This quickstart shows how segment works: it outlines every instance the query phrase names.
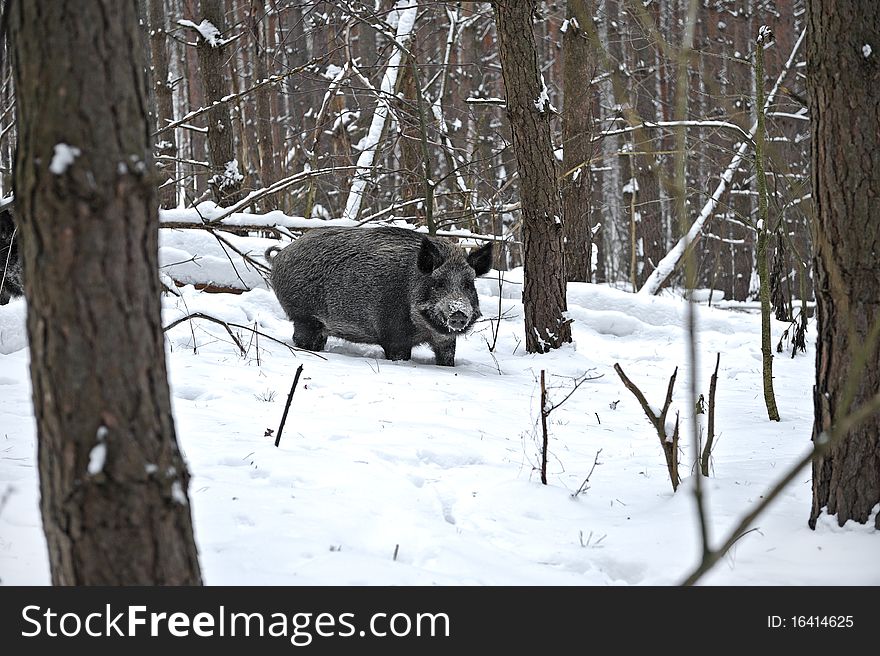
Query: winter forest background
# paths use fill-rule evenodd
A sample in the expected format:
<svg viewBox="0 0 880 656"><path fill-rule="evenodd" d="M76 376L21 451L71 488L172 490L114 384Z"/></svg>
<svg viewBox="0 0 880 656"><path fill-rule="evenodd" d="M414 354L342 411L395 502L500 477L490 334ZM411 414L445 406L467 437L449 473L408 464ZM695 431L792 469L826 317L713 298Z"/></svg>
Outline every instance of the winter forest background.
<svg viewBox="0 0 880 656"><path fill-rule="evenodd" d="M849 0L836 9L803 0L602 0L462 2L399 0L142 0L121 11L137 22L137 31L75 32L70 45L94 43L105 82L83 81L80 112L50 114L54 88L64 87L66 62L53 79L36 80L40 54L25 9L8 10L0 74L0 191L19 218L27 297L0 307L0 384L10 386L2 411L10 451L0 468L11 483L0 504L2 582L177 582L272 583L286 539L298 545L296 562L282 565L282 583L675 584L700 580L733 584L878 584L875 526L880 526L880 384L876 193L880 12L870 0ZM455 374L434 370L430 355L394 365L367 347L331 342L324 359L289 348L290 326L266 283L265 248L323 225L399 224L455 239L468 248L495 241L493 272L476 283L484 320L460 345ZM144 525L170 541L119 574L83 565L91 553L120 553L119 534L80 543L46 518L76 477L50 456L70 434L81 436L72 461L92 484L67 523L88 528L90 513L119 513L120 487L147 475L157 494L121 503L132 517L159 506L173 509ZM95 255L152 246L150 207L160 205L156 294L132 295L132 281L152 277L149 266L118 276L89 268L70 314L49 296L85 267L65 265L69 236ZM131 337L139 373L123 376L136 402L96 399L92 417L67 411L105 393L101 384L77 392L55 423L49 390L83 381L54 367L76 350L76 365L101 382L120 373L99 354ZM137 141L112 100L131 71L111 67L132 37L146 64L122 107L143 106L155 173L131 154ZM144 220L96 239L63 229L68 216L110 216L114 193L144 210ZM125 408L141 454L104 479L109 407ZM306 369L279 452L271 441L297 366ZM165 378L162 350L167 350L171 402L158 393L151 417L138 395ZM130 328L131 306L143 310L161 290L161 321ZM102 159L69 135L77 131L115 145ZM107 303L88 311L86 297L107 283ZM44 108L54 127L22 120ZM226 512L230 499L249 498L250 510ZM24 150L43 167L14 169ZM752 522L766 511L763 533L756 539ZM68 328L83 324L95 330L91 340ZM550 497L534 491L549 475ZM59 175L71 185L51 191Z"/></svg>
<svg viewBox="0 0 880 656"><path fill-rule="evenodd" d="M484 2L420 2L410 31L399 31L393 2L280 2L143 0L152 59L158 167L162 176L161 203L166 208L212 200L226 207L261 189L282 188L239 206L258 212L277 209L293 217L380 219L396 217L424 226L428 219L424 190L426 174L433 190L433 220L439 230L462 228L511 240L496 260L500 269L521 265L517 169L511 142L492 6ZM540 2L536 13L535 41L550 108L568 220L596 227L593 264L588 269L583 249L571 247L568 278L639 288L681 235L670 197L675 149L673 127L632 129L641 125L674 121L679 46L688 3L608 0L584 3ZM771 249L773 309L781 320L795 317L792 298L811 299L809 219L809 138L802 36L805 28L805 0L722 0L698 3L687 76L687 114L686 188L689 213L695 219L729 168L729 187L713 208L697 243L697 286L715 289L714 299L756 300L755 234L757 195L752 154L734 158L756 120L754 42L760 25L771 25L777 43L765 53L766 86L775 91L767 113L767 169L774 220ZM3 192L8 192L16 134L7 57L5 61L2 131ZM365 162L367 183L357 213L348 207L350 188ZM206 131L217 115L227 128L213 141ZM222 35L199 29L192 18L206 16ZM396 37L406 39L409 54L394 62ZM199 110L227 98L216 114ZM376 107L388 118L376 132ZM362 158L365 150L376 152L368 162ZM393 98L382 82L394 84ZM680 271L669 282L682 283Z"/></svg>

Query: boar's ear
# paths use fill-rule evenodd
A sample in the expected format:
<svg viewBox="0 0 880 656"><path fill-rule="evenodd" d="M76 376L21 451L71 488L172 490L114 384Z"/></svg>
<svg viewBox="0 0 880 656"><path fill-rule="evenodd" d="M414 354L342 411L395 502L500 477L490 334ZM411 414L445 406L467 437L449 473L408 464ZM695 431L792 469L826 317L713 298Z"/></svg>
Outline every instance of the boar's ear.
<svg viewBox="0 0 880 656"><path fill-rule="evenodd" d="M476 276L481 276L486 274L491 269L493 254L493 243L491 241L468 255L467 260L471 267L475 270Z"/></svg>
<svg viewBox="0 0 880 656"><path fill-rule="evenodd" d="M421 247L419 251L417 265L420 271L426 274L430 274L443 263L443 256L438 247L426 237L422 239Z"/></svg>

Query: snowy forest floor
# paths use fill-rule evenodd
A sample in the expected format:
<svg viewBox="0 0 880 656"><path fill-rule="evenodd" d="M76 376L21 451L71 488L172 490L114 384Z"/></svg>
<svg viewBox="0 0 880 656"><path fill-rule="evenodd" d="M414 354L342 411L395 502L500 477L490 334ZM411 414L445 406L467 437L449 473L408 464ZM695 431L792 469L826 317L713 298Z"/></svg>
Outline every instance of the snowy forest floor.
<svg viewBox="0 0 880 656"><path fill-rule="evenodd" d="M618 362L654 406L661 406L670 374L680 367L670 417L679 411L684 428L694 408L685 365L684 300L671 297L644 298L598 285L569 284L568 299L575 343L550 354L535 357L524 350L521 291L515 270L500 289L493 273L477 282L484 319L470 336L459 340L455 368L435 367L431 351L421 346L409 362L386 362L379 348L331 340L320 358L238 330L248 353L244 358L221 326L202 320L181 323L166 334L177 435L192 474L190 497L205 582L210 585L674 585L698 564L699 536L693 496L694 453L687 430L681 439L682 487L673 495L658 437L637 402L612 369ZM815 331L811 321L806 354L775 357L775 385L782 422L768 422L762 399L759 318L755 313L699 307L699 391L707 398L716 352L720 352L715 448L706 487L711 533L715 545L809 447L812 426ZM879 537L872 524L840 526L824 515L813 532L806 526L811 504L811 476L807 467L701 583L720 585L880 585ZM19 298L0 311L0 583L48 585L50 577L39 511L35 434L24 322L25 302ZM290 344L292 328L270 290L258 289L238 295L201 293L189 286L164 299L164 324L194 311L253 327ZM550 415L548 485L540 484L539 370L546 370L550 404L562 401L580 375L594 376ZM266 429L277 430L296 367L305 366L278 449ZM487 347L500 303L503 315L494 354ZM601 448L586 491L573 496L589 473ZM773 322L773 345L788 324Z"/></svg>

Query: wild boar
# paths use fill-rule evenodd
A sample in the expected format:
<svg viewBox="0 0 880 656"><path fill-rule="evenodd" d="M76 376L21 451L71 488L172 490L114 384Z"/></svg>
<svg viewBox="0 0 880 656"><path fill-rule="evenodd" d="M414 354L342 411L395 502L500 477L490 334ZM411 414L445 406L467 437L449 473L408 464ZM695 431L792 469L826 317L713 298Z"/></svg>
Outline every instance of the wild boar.
<svg viewBox="0 0 880 656"><path fill-rule="evenodd" d="M409 360L414 346L426 343L433 349L437 365L453 366L457 337L466 333L481 315L473 279L490 271L492 259L492 242L468 254L460 247L446 240L403 228L382 227L378 228L332 228L311 230L283 249L272 247L266 251L266 259L272 264L271 284L282 307L294 325L294 342L297 347L315 351L323 350L329 335L353 342L381 345L388 360Z"/></svg>

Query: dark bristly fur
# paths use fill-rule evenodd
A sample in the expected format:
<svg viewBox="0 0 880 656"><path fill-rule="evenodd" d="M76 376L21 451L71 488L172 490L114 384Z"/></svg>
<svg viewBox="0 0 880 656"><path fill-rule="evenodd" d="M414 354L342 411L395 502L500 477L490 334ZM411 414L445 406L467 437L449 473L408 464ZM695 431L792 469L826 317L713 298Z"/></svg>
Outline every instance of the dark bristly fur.
<svg viewBox="0 0 880 656"><path fill-rule="evenodd" d="M23 295L22 265L18 245L18 236L12 214L9 209L3 209L0 213L0 279L2 283L0 287L0 305L6 305L11 298Z"/></svg>
<svg viewBox="0 0 880 656"><path fill-rule="evenodd" d="M266 257L272 264L271 283L282 307L294 324L294 343L300 348L321 351L330 335L354 342L381 345L389 360L409 360L413 346L427 343L434 351L437 365L454 366L456 337L467 332L481 315L473 278L488 272L492 259L492 242L468 255L463 249L446 240L404 229L383 227L367 229L339 228L311 230L282 250L274 247L267 250Z"/></svg>

